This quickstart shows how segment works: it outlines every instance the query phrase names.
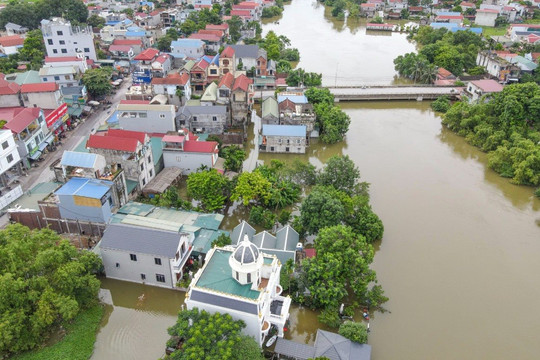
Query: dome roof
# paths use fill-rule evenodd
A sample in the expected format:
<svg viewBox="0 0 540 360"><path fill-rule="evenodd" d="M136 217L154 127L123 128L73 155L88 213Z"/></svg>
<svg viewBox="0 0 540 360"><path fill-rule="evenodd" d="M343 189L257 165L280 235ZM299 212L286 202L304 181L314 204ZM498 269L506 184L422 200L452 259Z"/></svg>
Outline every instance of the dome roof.
<svg viewBox="0 0 540 360"><path fill-rule="evenodd" d="M259 251L256 245L255 245L245 238L238 246L236 250L234 251L233 256L235 260L241 264L247 264L256 263L259 256Z"/></svg>

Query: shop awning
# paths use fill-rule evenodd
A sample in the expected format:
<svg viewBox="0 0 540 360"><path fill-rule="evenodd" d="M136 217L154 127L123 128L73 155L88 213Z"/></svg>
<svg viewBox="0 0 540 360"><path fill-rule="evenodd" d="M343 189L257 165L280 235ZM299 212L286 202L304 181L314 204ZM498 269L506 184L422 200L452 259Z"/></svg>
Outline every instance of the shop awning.
<svg viewBox="0 0 540 360"><path fill-rule="evenodd" d="M138 183L137 181L133 181L133 180L126 179L127 194L128 193L129 194L137 187Z"/></svg>
<svg viewBox="0 0 540 360"><path fill-rule="evenodd" d="M35 152L31 155L29 155L29 159L34 160L34 161L38 159L41 155L42 153L43 152L39 150Z"/></svg>
<svg viewBox="0 0 540 360"><path fill-rule="evenodd" d="M83 108L79 107L69 107L68 109L68 113L70 116L74 116L77 117L81 115L83 110Z"/></svg>
<svg viewBox="0 0 540 360"><path fill-rule="evenodd" d="M42 151L50 144L46 141L42 142L41 144L39 144L38 148L40 152L44 152Z"/></svg>

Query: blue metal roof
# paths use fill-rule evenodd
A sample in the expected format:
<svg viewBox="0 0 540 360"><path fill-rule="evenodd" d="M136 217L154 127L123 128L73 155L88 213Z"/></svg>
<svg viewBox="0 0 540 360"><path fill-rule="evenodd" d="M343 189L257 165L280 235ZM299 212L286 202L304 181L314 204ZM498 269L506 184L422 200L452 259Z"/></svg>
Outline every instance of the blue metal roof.
<svg viewBox="0 0 540 360"><path fill-rule="evenodd" d="M171 48L178 47L191 47L198 48L202 46L204 44L202 40L198 39L177 39L179 40L172 41L171 44Z"/></svg>
<svg viewBox="0 0 540 360"><path fill-rule="evenodd" d="M59 189L54 193L57 195L74 195L91 198L99 199L109 191L113 185L113 183L109 181L104 180L92 179L73 177L65 184Z"/></svg>
<svg viewBox="0 0 540 360"><path fill-rule="evenodd" d="M138 32L133 31L129 31L125 33L126 38L127 37L141 37L145 36L145 32L143 31L136 31Z"/></svg>
<svg viewBox="0 0 540 360"><path fill-rule="evenodd" d="M278 103L280 103L285 100L288 99L296 104L307 104L308 102L306 96L302 95L278 95Z"/></svg>
<svg viewBox="0 0 540 360"><path fill-rule="evenodd" d="M68 166L88 168L93 168L96 162L97 154L89 153L84 153L72 151L65 151L62 156L61 163L62 166Z"/></svg>
<svg viewBox="0 0 540 360"><path fill-rule="evenodd" d="M262 134L265 136L299 136L306 137L306 125L270 125L262 124Z"/></svg>

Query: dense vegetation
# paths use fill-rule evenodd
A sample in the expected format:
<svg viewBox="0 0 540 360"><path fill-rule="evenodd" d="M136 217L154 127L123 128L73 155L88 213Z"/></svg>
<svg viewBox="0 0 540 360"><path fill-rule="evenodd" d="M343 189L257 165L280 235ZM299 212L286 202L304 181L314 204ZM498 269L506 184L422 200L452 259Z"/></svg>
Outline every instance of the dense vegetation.
<svg viewBox="0 0 540 360"><path fill-rule="evenodd" d="M349 128L350 122L350 117L337 106L335 105L333 96L328 89L310 88L305 92L308 101L314 105L314 112L315 112L320 133L320 137L323 142L332 144L341 141L343 139Z"/></svg>
<svg viewBox="0 0 540 360"><path fill-rule="evenodd" d="M422 26L417 30L412 32L409 36L422 46L418 54L410 53L398 56L394 61L396 71L402 76L421 83L431 83L435 80L438 66L444 68L457 76L469 71L477 72L476 57L478 53L485 45L481 36L468 31L458 31L454 33L448 31L444 28L434 29L429 26Z"/></svg>
<svg viewBox="0 0 540 360"><path fill-rule="evenodd" d="M443 122L448 128L465 137L467 141L488 153L488 166L504 177L512 178L512 183L539 186L540 179L540 86L534 83L507 85L503 91L492 96L491 101L487 102L482 101L476 104L470 104L466 102L459 102L453 105L444 116Z"/></svg>
<svg viewBox="0 0 540 360"><path fill-rule="evenodd" d="M10 0L5 7L0 13L0 27L4 28L7 23L10 22L32 29L36 29L40 27L40 23L42 19L48 19L52 17L62 17L67 20L71 21L73 25L81 24L86 22L88 17L88 9L82 0L37 0L33 1L17 0Z"/></svg>
<svg viewBox="0 0 540 360"><path fill-rule="evenodd" d="M0 353L13 353L31 349L43 343L53 327L73 319L81 312L96 304L99 282L95 275L102 267L100 258L93 252L79 251L51 230L32 231L19 224L9 226L0 233L0 303Z"/></svg>
<svg viewBox="0 0 540 360"><path fill-rule="evenodd" d="M361 344L367 343L368 334L366 325L362 322L345 321L344 323L340 325L339 330L339 334L351 340Z"/></svg>
<svg viewBox="0 0 540 360"><path fill-rule="evenodd" d="M109 67L90 69L85 72L82 78L82 80L88 91L91 96L99 98L107 95L111 92L112 88L111 81L112 69Z"/></svg>
<svg viewBox="0 0 540 360"><path fill-rule="evenodd" d="M186 360L196 359L217 360L243 360L248 359L259 360L263 359L260 348L255 340L251 337L242 335L241 331L245 326L244 321L236 321L228 314L223 314L217 313L211 314L205 311L200 311L196 308L189 310L183 310L179 312L176 324L168 329L168 333L175 338L168 342L168 346L176 346L176 340L180 340L181 346L169 356L167 356L163 359Z"/></svg>
<svg viewBox="0 0 540 360"><path fill-rule="evenodd" d="M26 66L28 70L39 70L43 64L45 53L45 48L42 34L40 30L31 30L26 35L22 48L19 49L18 53L10 55L6 57L0 58L0 72L5 74L9 73L18 72L19 61L26 61L30 63Z"/></svg>

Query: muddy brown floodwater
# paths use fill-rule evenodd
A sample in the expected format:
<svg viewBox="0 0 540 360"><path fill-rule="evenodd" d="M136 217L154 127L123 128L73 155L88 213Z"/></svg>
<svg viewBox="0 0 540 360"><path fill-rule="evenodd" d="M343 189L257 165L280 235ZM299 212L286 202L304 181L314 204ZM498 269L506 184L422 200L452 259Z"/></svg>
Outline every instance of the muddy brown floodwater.
<svg viewBox="0 0 540 360"><path fill-rule="evenodd" d="M332 155L348 154L360 169L363 180L371 183L371 203L385 224L384 240L377 244L374 265L380 282L390 299L386 307L390 312L372 316L369 342L373 347L373 360L422 359L538 359L540 352L538 333L540 326L540 310L537 305L540 298L540 200L535 198L531 188L515 186L486 167L486 155L440 125L440 118L430 110L428 102L368 102L340 104L353 120L345 141L334 146L313 142L307 154L295 157L320 166ZM312 0L294 0L286 8L278 23L266 24L263 28L289 37L302 56L300 66L309 71L321 72L326 85L364 83L390 84L395 81L392 60L397 54L415 50L402 34L371 34L360 24L332 21L323 7ZM163 355L167 327L173 324L184 297L180 292L109 280L103 280L103 288L111 290L113 307L109 307L96 343L93 359L154 359ZM312 343L318 324L316 313L304 308L293 307L290 312L291 328L286 338ZM275 158L291 162L295 155L271 155L254 153L253 135L249 138L251 158L264 161ZM233 208L223 225L229 231L247 214Z"/></svg>

